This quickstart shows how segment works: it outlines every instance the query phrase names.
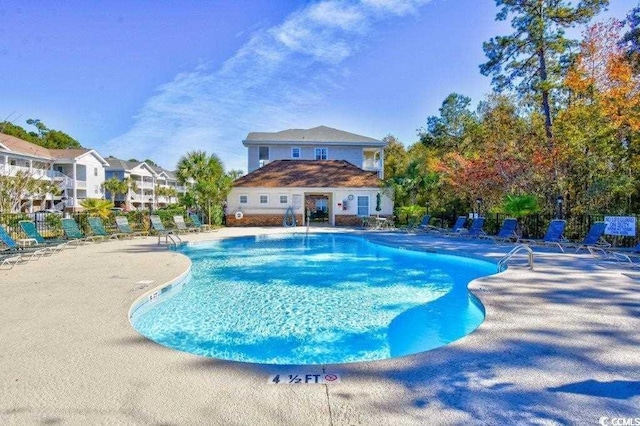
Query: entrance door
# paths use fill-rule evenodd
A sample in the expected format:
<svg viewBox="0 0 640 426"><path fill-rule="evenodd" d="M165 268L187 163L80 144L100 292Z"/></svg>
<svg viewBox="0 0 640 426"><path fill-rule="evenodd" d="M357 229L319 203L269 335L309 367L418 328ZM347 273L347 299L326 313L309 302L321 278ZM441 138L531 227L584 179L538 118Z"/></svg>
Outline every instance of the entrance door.
<svg viewBox="0 0 640 426"><path fill-rule="evenodd" d="M369 216L369 197L367 196L358 196L357 199L357 215L360 216Z"/></svg>

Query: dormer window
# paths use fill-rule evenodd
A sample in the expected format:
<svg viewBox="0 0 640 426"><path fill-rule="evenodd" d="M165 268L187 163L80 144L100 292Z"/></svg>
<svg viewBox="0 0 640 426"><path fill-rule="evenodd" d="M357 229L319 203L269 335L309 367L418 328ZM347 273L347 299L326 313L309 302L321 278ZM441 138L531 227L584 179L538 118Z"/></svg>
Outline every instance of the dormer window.
<svg viewBox="0 0 640 426"><path fill-rule="evenodd" d="M326 147L318 147L320 148L315 148L315 159L318 160L326 160L328 157L328 151Z"/></svg>

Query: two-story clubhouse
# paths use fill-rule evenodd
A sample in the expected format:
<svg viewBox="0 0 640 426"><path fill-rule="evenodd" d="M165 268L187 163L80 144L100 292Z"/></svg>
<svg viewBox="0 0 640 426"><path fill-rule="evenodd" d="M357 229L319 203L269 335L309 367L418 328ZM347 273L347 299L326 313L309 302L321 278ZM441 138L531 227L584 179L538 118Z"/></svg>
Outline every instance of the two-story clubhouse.
<svg viewBox="0 0 640 426"><path fill-rule="evenodd" d="M393 201L389 193L382 187L385 142L375 139L327 127L322 126L309 129L291 129L278 132L250 132L242 144L248 148L248 174L236 180L227 198L227 226L258 226L281 225L288 209L292 210L299 225L303 224L307 214L314 220L325 221L332 226L362 224L362 218L372 215L389 216L393 214Z"/></svg>

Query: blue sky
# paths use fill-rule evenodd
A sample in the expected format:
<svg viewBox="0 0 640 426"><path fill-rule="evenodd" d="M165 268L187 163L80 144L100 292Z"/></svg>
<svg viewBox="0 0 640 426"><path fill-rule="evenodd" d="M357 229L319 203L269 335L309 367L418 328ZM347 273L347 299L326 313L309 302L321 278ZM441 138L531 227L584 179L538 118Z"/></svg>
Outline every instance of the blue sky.
<svg viewBox="0 0 640 426"><path fill-rule="evenodd" d="M408 145L417 140L416 132L430 115L437 115L442 100L451 92L463 93L477 102L490 90L490 79L479 74L478 65L485 61L481 43L493 36L511 32L507 24L494 22L497 9L493 0L426 0L294 1L290 0L128 1L88 2L84 0L36 1L0 0L0 61L2 73L0 88L0 121L7 119L26 128L27 118L38 118L51 128L64 131L101 154L140 159L150 158L167 168L174 168L178 158L189 150L201 149L218 154L228 169L246 169L246 149L241 143L249 131L275 131L324 125L376 138L392 134ZM635 0L613 0L606 15L621 18L639 2Z"/></svg>

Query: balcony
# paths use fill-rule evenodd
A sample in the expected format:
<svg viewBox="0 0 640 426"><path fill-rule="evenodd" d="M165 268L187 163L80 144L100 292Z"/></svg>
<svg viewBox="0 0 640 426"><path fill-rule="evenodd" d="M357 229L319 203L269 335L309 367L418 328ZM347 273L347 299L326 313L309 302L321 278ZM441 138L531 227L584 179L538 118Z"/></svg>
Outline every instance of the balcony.
<svg viewBox="0 0 640 426"><path fill-rule="evenodd" d="M363 164L362 168L365 170L380 170L381 168L381 162L380 160L368 159L363 160Z"/></svg>
<svg viewBox="0 0 640 426"><path fill-rule="evenodd" d="M16 176L20 172L24 173L37 179L47 178L50 170L41 168L23 166L11 165L6 164L4 165L0 165L0 174L8 176Z"/></svg>

